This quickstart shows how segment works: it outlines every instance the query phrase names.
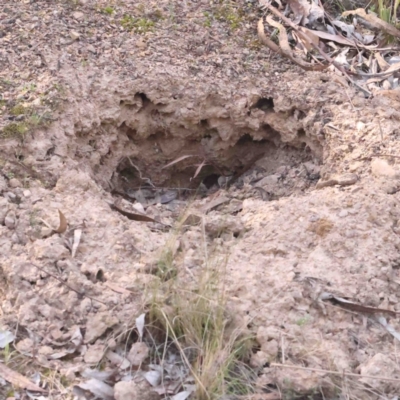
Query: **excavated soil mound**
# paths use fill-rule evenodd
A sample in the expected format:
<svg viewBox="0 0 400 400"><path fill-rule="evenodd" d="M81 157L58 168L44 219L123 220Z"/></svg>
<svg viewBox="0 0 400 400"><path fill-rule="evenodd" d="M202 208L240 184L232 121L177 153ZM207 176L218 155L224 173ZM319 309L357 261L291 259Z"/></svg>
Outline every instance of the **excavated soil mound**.
<svg viewBox="0 0 400 400"><path fill-rule="evenodd" d="M188 207L205 222L192 224L179 232L175 263L179 275L190 280L199 274L205 263L204 240L215 256L226 256L224 283L237 324L257 338L250 364L258 374L255 386L260 397L278 389L284 399L306 394L315 398L392 398L400 391L400 368L397 355L399 296L399 176L398 158L399 104L391 93L370 99L336 82L329 73L304 73L255 44L258 10L254 3L238 2L231 6L243 14L235 27L226 15L208 22L209 14L218 6L199 1L119 4L109 13L101 2L53 3L8 3L1 12L4 51L0 49L2 95L0 203L0 261L2 328L16 332L16 349L42 366L59 372L75 384L85 366L96 365L93 355L111 346L104 334L129 328L143 308L143 289L156 277L151 272L175 225ZM162 223L131 220L110 206L117 200L125 212L145 211L146 215ZM142 13L149 29L142 33L133 22L132 29L120 23L124 16ZM67 352L77 327L82 333L83 348L79 354ZM59 225L58 209L67 219L68 229L60 234L51 230ZM29 117L14 110L19 104L30 111L31 125L19 125ZM74 234L79 229L82 233L78 248L74 249ZM38 113L45 121L32 126L32 116ZM365 307L345 306L344 298ZM161 201L162 196L172 192L172 200ZM145 205L131 199L145 196ZM27 29L38 33L34 38L27 35ZM58 398L67 398L68 386ZM21 27L19 36L11 27Z"/></svg>

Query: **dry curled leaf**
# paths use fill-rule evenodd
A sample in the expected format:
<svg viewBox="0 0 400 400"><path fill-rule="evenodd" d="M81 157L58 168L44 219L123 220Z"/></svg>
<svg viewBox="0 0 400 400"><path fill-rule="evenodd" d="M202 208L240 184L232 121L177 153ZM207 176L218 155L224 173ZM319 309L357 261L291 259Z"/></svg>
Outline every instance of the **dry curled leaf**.
<svg viewBox="0 0 400 400"><path fill-rule="evenodd" d="M339 43L341 44L355 47L356 43L353 41L344 37L339 35L331 34L327 32L315 30L312 30L305 27L299 27L299 28L303 33L311 35L316 36L322 39L328 40Z"/></svg>
<svg viewBox="0 0 400 400"><path fill-rule="evenodd" d="M63 213L59 210L58 209L59 214L59 218L60 220L59 227L53 232L60 233L64 233L67 229L67 224L68 226L67 220Z"/></svg>
<svg viewBox="0 0 400 400"><path fill-rule="evenodd" d="M334 304L338 304L343 308L353 311L358 312L370 314L387 314L395 317L399 314L398 312L391 310L367 306L349 301L349 300L336 296L330 293L323 293L319 296L321 300L331 300Z"/></svg>
<svg viewBox="0 0 400 400"><path fill-rule="evenodd" d="M12 384L13 386L37 392L46 393L48 392L35 384L30 381L29 379L17 372L0 363L0 376L5 380Z"/></svg>
<svg viewBox="0 0 400 400"><path fill-rule="evenodd" d="M148 222L152 222L159 223L163 225L168 226L168 225L162 223L148 216L142 214L134 213L123 210L115 205L116 204L110 204L111 209L112 209L127 217L128 219L136 221Z"/></svg>

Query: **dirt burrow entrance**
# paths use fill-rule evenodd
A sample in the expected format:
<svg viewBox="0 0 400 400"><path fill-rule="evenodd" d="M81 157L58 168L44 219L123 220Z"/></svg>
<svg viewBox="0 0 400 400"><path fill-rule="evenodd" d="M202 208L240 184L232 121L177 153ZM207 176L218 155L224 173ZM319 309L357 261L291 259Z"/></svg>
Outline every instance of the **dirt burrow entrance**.
<svg viewBox="0 0 400 400"><path fill-rule="evenodd" d="M89 131L81 130L76 126L77 138L73 158L85 160L96 181L105 188L119 191L136 190L141 187L188 188L194 190L202 182L209 188L218 182L218 178L225 178L225 182L232 178L232 182L255 165L258 160L265 159L259 163L268 168L282 166L287 157L292 158L293 165L309 160L322 157L322 147L319 141L306 135L303 121L306 115L304 111L295 108L284 111L275 111L273 98L264 98L255 94L249 99L240 99L236 102L216 94L211 94L205 97L195 98L191 102L179 101L175 94L166 99L157 94L152 98L145 93L141 92L120 98L116 118L103 121ZM241 110L241 115L235 114L232 106Z"/></svg>
<svg viewBox="0 0 400 400"><path fill-rule="evenodd" d="M152 272L172 234L156 225L130 220L110 209L109 204L115 201L112 190L123 193L135 188L195 189L203 182L205 195L189 202L204 218L204 227L195 223L180 233L173 250L175 267L182 278L194 281L207 261L203 243L228 260L225 267L227 293L237 324L256 336L259 344L250 362L258 373L257 386L261 393L277 387L288 393L331 393L342 384L328 375L318 375L311 371L278 369L269 365L275 362L322 369L361 371L369 376L377 365L390 375L398 369L391 357L392 339L372 321L366 330L362 318L335 308L321 311L318 295L327 290L372 306L397 309L398 299L392 283L397 274L399 240L392 223L399 213L396 203L396 167L381 160L370 170L370 159L358 161L359 156L377 149L376 129L347 104L342 106L322 104L329 96L341 105L344 97L319 79L287 94L247 86L208 88L167 82L161 89L155 77L127 83L111 76L96 77L80 74L76 80L66 74L69 100L59 117L48 129L35 131L22 145L12 139L3 143L7 154L18 154L18 159L4 157L0 237L4 324L12 329L18 325L17 349L27 354L33 347L42 366L59 371L75 383L86 366L95 366L106 349L120 350L108 333L129 329L142 310L144 290L157 278ZM180 195L167 204L158 201L146 207L146 213L173 227L186 204ZM64 234L52 234L47 225L57 227L59 208L66 216L70 226ZM378 393L393 393L396 385L367 380ZM207 209L212 191L227 198L219 208ZM79 327L85 349L67 347ZM74 233L79 228L83 234L75 257L71 256ZM376 103L375 113L395 113L395 108L385 103ZM366 399L362 382L345 389ZM220 177L238 176L229 188L222 185ZM396 119L381 124L385 133L396 125ZM396 148L396 137L387 135L387 143ZM352 94L353 107L364 102ZM192 155L166 168L162 168L185 155ZM69 357L58 357L64 346ZM192 179L203 162L199 175ZM318 178L323 183L315 190ZM352 146L345 144L353 137Z"/></svg>

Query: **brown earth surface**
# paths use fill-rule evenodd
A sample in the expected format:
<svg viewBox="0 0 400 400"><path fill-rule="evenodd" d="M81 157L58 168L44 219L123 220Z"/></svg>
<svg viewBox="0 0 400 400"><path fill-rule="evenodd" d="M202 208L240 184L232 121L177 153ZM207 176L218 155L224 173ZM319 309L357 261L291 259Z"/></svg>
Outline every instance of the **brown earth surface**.
<svg viewBox="0 0 400 400"><path fill-rule="evenodd" d="M236 323L258 339L249 364L257 371L254 399L280 392L281 398L392 399L400 392L400 366L397 353L398 324L400 272L399 142L400 98L395 91L387 91L370 99L335 80L333 73L304 72L258 44L256 22L262 14L255 2L163 1L79 1L5 1L0 10L0 127L3 133L0 142L0 260L2 329L15 333L16 352L32 362L25 375L39 366L64 376L70 384L57 384L45 398L68 399L74 385L81 381L84 369L99 362L93 355L113 348L109 337L133 326L135 320L143 311L145 286L157 278L151 270L174 234L178 238L173 261L182 282L193 282L209 259L225 259L223 282ZM168 203L146 200L145 213L163 224L130 220L110 207L118 196L150 183L159 197L171 190L178 198ZM201 220L176 233L171 229L188 209ZM371 308L360 310L325 300L326 292ZM66 233L51 233L59 222L58 210L62 211L69 224ZM77 328L83 334L79 349L70 350ZM124 198L119 205L129 212L141 209ZM71 256L75 231L83 232L75 255ZM167 168L162 167L184 155L193 155ZM235 176L229 187L221 183L225 175ZM0 390L4 399L11 390L6 384ZM198 188L201 181L208 178L211 183ZM371 307L393 311L377 313ZM222 205L211 207L220 198Z"/></svg>

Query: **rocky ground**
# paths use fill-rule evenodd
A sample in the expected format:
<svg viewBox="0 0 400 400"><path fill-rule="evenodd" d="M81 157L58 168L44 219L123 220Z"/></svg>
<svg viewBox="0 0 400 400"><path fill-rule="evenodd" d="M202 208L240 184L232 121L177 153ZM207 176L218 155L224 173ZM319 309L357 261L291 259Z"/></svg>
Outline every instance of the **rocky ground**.
<svg viewBox="0 0 400 400"><path fill-rule="evenodd" d="M262 14L255 2L193 1L71 1L6 1L0 10L0 162L0 258L2 331L14 334L13 353L3 352L4 363L12 370L18 370L49 391L33 398L53 399L86 398L93 388L72 393L74 388L91 377L87 368L113 371L106 391L99 398L167 398L176 393L151 392L151 385L138 374L128 348L121 352L119 336L135 327L135 319L146 311L146 289L159 277L153 273L173 237L172 264L181 282L194 282L211 260L226 260L212 264L218 271L237 327L256 338L248 364L255 371L251 398L395 399L400 389L400 367L397 354L399 298L399 169L398 160L400 111L397 91L384 91L368 99L351 87L345 87L329 72L305 72L259 45L255 23ZM3 398L25 398L20 382L0 371ZM136 220L140 211L157 222ZM178 224L186 214L192 217L184 227ZM60 223L59 209L65 217L69 228Z"/></svg>

